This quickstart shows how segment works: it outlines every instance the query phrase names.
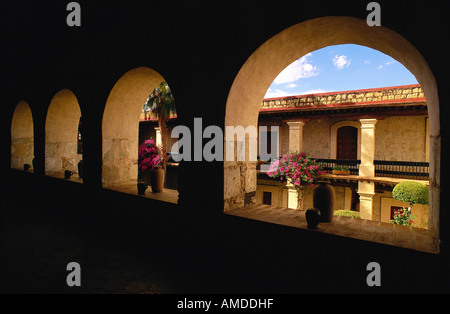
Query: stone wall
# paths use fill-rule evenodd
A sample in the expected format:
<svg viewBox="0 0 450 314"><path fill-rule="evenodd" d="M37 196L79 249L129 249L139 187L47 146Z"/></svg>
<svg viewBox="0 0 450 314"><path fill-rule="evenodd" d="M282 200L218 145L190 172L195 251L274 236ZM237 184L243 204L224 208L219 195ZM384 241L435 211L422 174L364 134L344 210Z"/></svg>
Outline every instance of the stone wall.
<svg viewBox="0 0 450 314"><path fill-rule="evenodd" d="M371 103L398 100L407 100L416 101L421 100L425 103L424 94L420 85L407 85L409 86L404 86L384 88L350 91L325 93L310 95L293 96L280 98L265 99L261 105L261 109L279 108L288 107L301 107L327 105L351 104L364 103Z"/></svg>
<svg viewBox="0 0 450 314"><path fill-rule="evenodd" d="M31 165L34 157L34 141L33 118L29 105L26 102L22 101L16 105L11 124L11 168L18 169L24 169L23 166L25 163Z"/></svg>
<svg viewBox="0 0 450 314"><path fill-rule="evenodd" d="M78 162L82 159L82 155L77 153L77 142L73 142L63 143L46 143L45 148L45 165L46 173L49 174L63 172L67 170L73 171L74 173L78 173Z"/></svg>
<svg viewBox="0 0 450 314"><path fill-rule="evenodd" d="M407 161L424 162L428 160L429 152L429 144L427 122L428 117L420 116L396 116L378 120L375 129L375 160L400 161ZM311 154L317 158L332 158L331 147L337 147L332 145L332 141L331 126L343 120L331 120L318 119L305 122L303 129L303 151ZM289 151L289 126L285 123L280 124L280 155Z"/></svg>
<svg viewBox="0 0 450 314"><path fill-rule="evenodd" d="M11 168L18 169L23 169L23 165L26 164L32 165L32 163L34 156L34 142L33 138L12 138L11 149Z"/></svg>
<svg viewBox="0 0 450 314"><path fill-rule="evenodd" d="M131 141L128 139L103 139L103 162L102 166L103 180L103 184L110 185L120 184L126 182L130 182L137 179L138 169L138 146L137 142Z"/></svg>
<svg viewBox="0 0 450 314"><path fill-rule="evenodd" d="M427 145L428 132L426 122L427 118L422 116L416 117L413 116L409 117L392 117L377 121L375 132L376 136L375 143L375 160L401 161L411 161L422 162L426 161L428 156Z"/></svg>

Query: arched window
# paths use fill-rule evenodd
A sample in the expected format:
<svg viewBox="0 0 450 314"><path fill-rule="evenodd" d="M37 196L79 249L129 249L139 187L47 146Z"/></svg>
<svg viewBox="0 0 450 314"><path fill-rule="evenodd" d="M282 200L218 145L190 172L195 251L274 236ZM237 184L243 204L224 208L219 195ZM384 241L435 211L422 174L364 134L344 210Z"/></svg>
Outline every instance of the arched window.
<svg viewBox="0 0 450 314"><path fill-rule="evenodd" d="M336 159L351 160L357 160L358 140L358 129L352 126L345 126L337 129L337 140L336 147L337 145Z"/></svg>

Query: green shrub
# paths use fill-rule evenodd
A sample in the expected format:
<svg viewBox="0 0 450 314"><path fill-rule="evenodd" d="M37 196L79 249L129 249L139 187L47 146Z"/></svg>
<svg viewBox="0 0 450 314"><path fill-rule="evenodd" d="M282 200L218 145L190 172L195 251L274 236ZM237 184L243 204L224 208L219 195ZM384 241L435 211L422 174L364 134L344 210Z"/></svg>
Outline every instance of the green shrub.
<svg viewBox="0 0 450 314"><path fill-rule="evenodd" d="M339 216L350 217L354 218L361 219L358 212L353 211L349 210L335 210L334 213L334 215Z"/></svg>
<svg viewBox="0 0 450 314"><path fill-rule="evenodd" d="M418 182L410 181L405 181L397 184L393 189L392 194L394 199L408 203L411 205L416 204L423 204L428 205L428 187Z"/></svg>
<svg viewBox="0 0 450 314"><path fill-rule="evenodd" d="M394 212L394 219L389 221L391 222L389 223L407 226L411 226L413 221L414 220L416 216L411 215L411 213L410 209L408 209L404 208Z"/></svg>

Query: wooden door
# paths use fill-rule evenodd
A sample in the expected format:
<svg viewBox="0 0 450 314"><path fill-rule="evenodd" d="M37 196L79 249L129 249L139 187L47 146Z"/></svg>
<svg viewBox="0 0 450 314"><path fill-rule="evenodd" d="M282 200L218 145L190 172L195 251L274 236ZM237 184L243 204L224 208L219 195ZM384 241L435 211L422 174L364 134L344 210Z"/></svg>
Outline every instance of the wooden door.
<svg viewBox="0 0 450 314"><path fill-rule="evenodd" d="M272 193L270 192L263 192L263 204L268 205L272 205Z"/></svg>
<svg viewBox="0 0 450 314"><path fill-rule="evenodd" d="M349 126L345 126L338 129L337 134L337 159L352 160L357 160L357 135L358 129L354 127Z"/></svg>

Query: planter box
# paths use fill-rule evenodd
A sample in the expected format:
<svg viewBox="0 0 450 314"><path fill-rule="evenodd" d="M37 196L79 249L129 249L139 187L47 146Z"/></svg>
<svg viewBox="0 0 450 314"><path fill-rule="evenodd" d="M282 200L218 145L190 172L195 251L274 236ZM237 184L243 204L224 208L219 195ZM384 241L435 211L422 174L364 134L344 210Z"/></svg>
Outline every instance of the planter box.
<svg viewBox="0 0 450 314"><path fill-rule="evenodd" d="M350 170L345 171L341 170L334 170L332 171L333 175L350 175Z"/></svg>

